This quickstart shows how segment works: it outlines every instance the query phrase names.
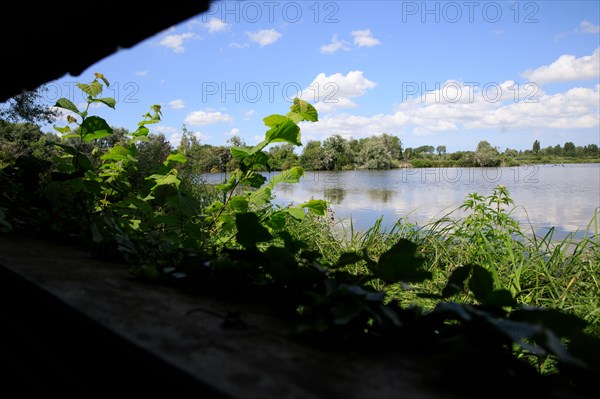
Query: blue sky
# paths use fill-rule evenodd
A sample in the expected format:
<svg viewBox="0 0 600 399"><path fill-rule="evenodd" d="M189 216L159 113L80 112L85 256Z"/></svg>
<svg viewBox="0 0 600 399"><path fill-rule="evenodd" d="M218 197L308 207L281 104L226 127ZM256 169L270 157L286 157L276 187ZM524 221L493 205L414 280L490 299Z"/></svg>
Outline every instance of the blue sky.
<svg viewBox="0 0 600 399"><path fill-rule="evenodd" d="M117 100L116 110L98 107L91 111L107 119L110 125L133 129L152 104L162 104L163 122L150 130L154 133L162 133L177 146L184 123L204 143L219 145L235 134L251 145L261 140L266 130L261 118L274 113L285 114L296 94L318 107L320 122L302 124L302 141L323 140L334 133L353 139L384 133L397 135L406 147L446 145L448 151L473 150L481 139L499 148L530 149L534 140L540 140L542 147L572 141L577 145L600 144L600 1L454 1L272 1L214 2L210 10L162 32L129 49L122 50L96 64L77 77L67 76L49 83L45 99L51 105L59 97L66 97L78 104L84 102L74 83L92 81L94 72L102 72L112 84L106 93Z"/></svg>

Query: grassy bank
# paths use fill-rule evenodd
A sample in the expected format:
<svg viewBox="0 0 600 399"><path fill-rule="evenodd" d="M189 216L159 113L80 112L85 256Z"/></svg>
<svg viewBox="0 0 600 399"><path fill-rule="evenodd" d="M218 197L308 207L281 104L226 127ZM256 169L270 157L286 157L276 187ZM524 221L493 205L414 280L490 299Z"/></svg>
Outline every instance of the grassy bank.
<svg viewBox="0 0 600 399"><path fill-rule="evenodd" d="M332 222L325 218L313 218L294 224L294 231L298 236L307 241L329 261L333 263L346 251L367 251L376 258L401 239L407 239L417 243L419 253L426 259L425 268L432 273L433 279L405 290L400 285L385 285L380 282L374 283L374 288L385 290L388 301L397 301L404 305L416 304L431 309L437 304L435 300L419 297L420 292L440 292L454 270L463 265L474 264L480 265L491 271L494 281L494 288L507 288L521 305L551 307L575 314L591 323L596 333L600 336L600 243L598 211L590 221L582 239L575 239L573 232L560 240L554 239L554 227L541 237L532 229L525 229L512 217L513 203L506 188L498 187L486 198L475 193L468 195L461 207L441 218L420 226L405 219L400 219L390 228L383 228L381 217L368 231L354 231L351 221L349 227L338 221ZM357 275L370 273L365 263L351 265L348 270ZM463 295L459 300L468 303L473 303L473 296ZM456 216L459 209L466 212L466 216Z"/></svg>

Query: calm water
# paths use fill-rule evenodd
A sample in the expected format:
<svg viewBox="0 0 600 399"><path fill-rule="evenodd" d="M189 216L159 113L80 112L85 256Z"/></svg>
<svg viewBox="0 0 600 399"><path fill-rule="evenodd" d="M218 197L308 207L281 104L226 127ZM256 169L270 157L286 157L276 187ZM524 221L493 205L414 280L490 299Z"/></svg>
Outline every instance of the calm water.
<svg viewBox="0 0 600 399"><path fill-rule="evenodd" d="M399 219L404 217L421 225L440 217L459 206L468 194L474 192L487 197L497 185L506 185L516 205L513 215L527 227L531 223L538 233L544 233L554 225L556 229L555 238L560 238L569 233L584 230L600 206L600 164L575 164L571 165L536 165L507 168L445 168L405 169L382 171L307 172L298 184L282 184L275 187L276 203L281 204L304 202L312 198L329 200L336 218L347 224L351 218L355 229L365 230L372 226L378 217L383 216L384 225L391 226Z"/></svg>

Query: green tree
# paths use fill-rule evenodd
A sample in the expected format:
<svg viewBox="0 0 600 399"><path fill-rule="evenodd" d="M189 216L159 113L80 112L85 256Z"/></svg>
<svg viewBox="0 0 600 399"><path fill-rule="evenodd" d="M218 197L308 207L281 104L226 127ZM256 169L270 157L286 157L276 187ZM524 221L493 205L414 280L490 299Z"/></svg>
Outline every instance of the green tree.
<svg viewBox="0 0 600 399"><path fill-rule="evenodd" d="M564 156L568 157L572 157L576 155L576 148L573 142L567 142L564 144L563 151Z"/></svg>
<svg viewBox="0 0 600 399"><path fill-rule="evenodd" d="M478 166L488 167L499 166L501 161L498 150L494 147L487 141L479 141L475 154L475 158Z"/></svg>
<svg viewBox="0 0 600 399"><path fill-rule="evenodd" d="M301 165L304 169L311 170L322 170L326 169L325 154L324 149L321 145L321 141L309 141L305 146L303 150L302 154L300 158Z"/></svg>
<svg viewBox="0 0 600 399"><path fill-rule="evenodd" d="M344 138L339 135L334 135L329 137L323 142L324 162L327 170L338 170L354 161L350 151L349 143Z"/></svg>
<svg viewBox="0 0 600 399"><path fill-rule="evenodd" d="M47 89L47 85L43 85L34 90L25 91L15 96L7 101L4 107L0 107L0 120L12 122L51 123L61 114L54 108L50 108L47 104L43 104L42 100Z"/></svg>
<svg viewBox="0 0 600 399"><path fill-rule="evenodd" d="M533 144L532 149L533 153L537 155L540 150L540 142L539 140L535 140Z"/></svg>
<svg viewBox="0 0 600 399"><path fill-rule="evenodd" d="M299 166L299 162L298 155L294 151L295 146L293 144L285 143L287 144L277 145L270 148L268 153L269 155L269 159L268 163L271 170L286 170L292 168L290 167Z"/></svg>
<svg viewBox="0 0 600 399"><path fill-rule="evenodd" d="M14 161L20 156L34 156L49 160L56 151L55 146L49 145L52 142L57 142L61 139L53 134L47 133L43 133L38 125L29 122L15 123L0 120L0 165Z"/></svg>
<svg viewBox="0 0 600 399"><path fill-rule="evenodd" d="M359 157L360 167L368 169L389 169L397 166L397 161L401 158L402 152L401 144L399 138L387 134L383 134L379 136L374 136L364 140Z"/></svg>
<svg viewBox="0 0 600 399"><path fill-rule="evenodd" d="M445 145L439 145L438 147L437 145L436 151L438 154L438 156L442 157L442 155L445 155L447 150Z"/></svg>

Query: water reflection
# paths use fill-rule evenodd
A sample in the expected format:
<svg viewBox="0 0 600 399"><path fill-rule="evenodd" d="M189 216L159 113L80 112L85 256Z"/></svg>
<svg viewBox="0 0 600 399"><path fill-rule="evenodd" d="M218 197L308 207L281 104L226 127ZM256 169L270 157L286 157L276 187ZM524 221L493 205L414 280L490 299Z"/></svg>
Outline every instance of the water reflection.
<svg viewBox="0 0 600 399"><path fill-rule="evenodd" d="M344 201L346 190L340 187L326 187L323 192L323 196L325 200L329 201L333 205L341 205Z"/></svg>
<svg viewBox="0 0 600 399"><path fill-rule="evenodd" d="M580 164L555 167L551 165L536 165L511 168L431 168L376 171L307 172L298 185L281 185L276 188L277 201L284 203L305 201L311 198L323 198L331 202L337 217L344 219L352 218L354 226L360 229L368 229L380 215L384 217L384 224L390 226L403 217L421 225L438 218L459 207L469 193L477 192L482 195L490 195L495 187L501 184L507 186L516 205L512 215L526 226L531 226L539 232L554 226L560 231L569 232L584 229L600 206L600 164Z"/></svg>
<svg viewBox="0 0 600 399"><path fill-rule="evenodd" d="M369 197L372 201L384 203L384 204L390 202L390 201L396 194L395 192L391 190L381 189L369 189L368 192Z"/></svg>
<svg viewBox="0 0 600 399"><path fill-rule="evenodd" d="M410 168L386 171L363 171L307 172L298 184L280 184L275 188L276 204L299 203L320 198L330 201L337 218L348 221L351 217L355 228L365 230L372 226L378 217L383 216L384 225L391 226L399 219L404 218L421 225L442 217L460 206L468 194L475 192L485 196L490 195L495 187L505 184L516 204L512 214L527 228L532 227L539 233L543 234L551 227L564 234L585 229L600 206L600 164L559 165L533 165L510 168L432 168L414 169ZM223 174L202 176L206 181L221 182L228 176ZM264 177L271 178L275 173L268 173ZM458 211L453 216L464 214Z"/></svg>

